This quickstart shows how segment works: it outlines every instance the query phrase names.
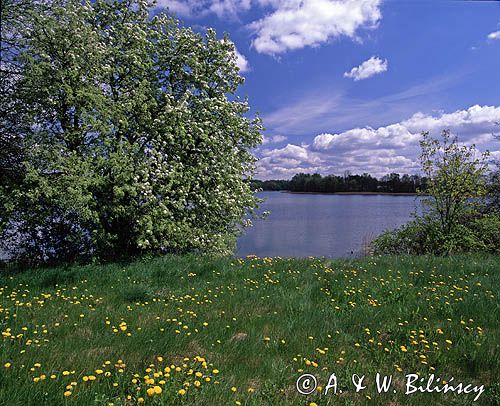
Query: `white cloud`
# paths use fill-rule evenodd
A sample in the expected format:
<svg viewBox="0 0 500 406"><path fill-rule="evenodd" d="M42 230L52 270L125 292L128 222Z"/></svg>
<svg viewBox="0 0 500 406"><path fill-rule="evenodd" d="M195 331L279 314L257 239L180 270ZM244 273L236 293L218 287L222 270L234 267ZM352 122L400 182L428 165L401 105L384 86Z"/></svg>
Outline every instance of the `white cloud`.
<svg viewBox="0 0 500 406"><path fill-rule="evenodd" d="M236 63L239 69L240 69L240 73L248 72L250 70L250 66L248 61L244 55L243 55L235 48L236 59Z"/></svg>
<svg viewBox="0 0 500 406"><path fill-rule="evenodd" d="M475 143L479 150L489 149L495 157L499 154L500 145L491 135L496 129L495 122L500 121L500 106L482 106L476 105L467 109L433 115L417 113L406 120L377 128L354 128L338 133L325 133L317 135L310 144L298 145L288 144L283 148L263 150L258 165L258 176L264 179L290 177L299 172L330 174L340 174L347 170L356 173L368 172L378 177L391 172L406 173L416 173L419 169L418 155L420 151L418 142L422 131L428 131L436 137L444 129L449 129L458 136L460 141L469 144Z"/></svg>
<svg viewBox="0 0 500 406"><path fill-rule="evenodd" d="M344 72L344 77L352 78L355 81L363 80L375 75L385 72L388 68L388 64L387 60L382 60L378 57L372 56L371 58L365 61L357 67L353 67L349 72Z"/></svg>
<svg viewBox="0 0 500 406"><path fill-rule="evenodd" d="M265 136L264 135L262 144L264 145L269 144L276 144L284 141L288 138L286 136L280 135L275 135L271 137L267 137Z"/></svg>
<svg viewBox="0 0 500 406"><path fill-rule="evenodd" d="M317 46L333 38L344 36L355 38L358 28L365 27L374 27L379 22L381 15L379 6L382 0L284 0L268 2L275 7L274 11L262 18L250 24L250 28L254 31L256 37L253 41L253 45L258 52L269 54L278 54L291 50L303 48L309 46Z"/></svg>
<svg viewBox="0 0 500 406"><path fill-rule="evenodd" d="M278 54L291 50L312 46L318 46L334 38L345 36L356 40L358 28L371 28L376 26L381 18L380 4L382 0L183 0L158 0L158 8L167 8L181 17L200 17L215 13L220 18L237 18L238 14L249 10L254 5L270 12L263 17L253 22L248 26L254 33L253 45L259 53L272 54Z"/></svg>
<svg viewBox="0 0 500 406"><path fill-rule="evenodd" d="M493 40L495 40L500 39L500 31L495 31L497 32L492 32L489 34L488 35L488 39Z"/></svg>
<svg viewBox="0 0 500 406"><path fill-rule="evenodd" d="M157 8L167 8L178 16L187 17L201 17L211 13L216 14L219 18L230 17L236 17L239 12L249 10L251 6L252 0L157 0Z"/></svg>

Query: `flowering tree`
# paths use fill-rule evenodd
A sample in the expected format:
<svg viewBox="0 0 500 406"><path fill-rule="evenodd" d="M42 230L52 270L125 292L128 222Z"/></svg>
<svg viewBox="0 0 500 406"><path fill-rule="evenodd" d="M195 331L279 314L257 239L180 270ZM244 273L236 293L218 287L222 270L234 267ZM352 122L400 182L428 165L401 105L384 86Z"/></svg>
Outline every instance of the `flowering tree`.
<svg viewBox="0 0 500 406"><path fill-rule="evenodd" d="M8 188L0 189L3 212L3 238L37 262L67 260L90 256L104 259L144 252L171 251L230 252L245 217L258 203L248 181L253 174L255 159L250 151L261 142L260 118L247 119L248 103L234 95L243 81L237 66L234 46L228 38L220 40L210 28L203 36L179 25L178 21L164 13L150 18L150 4L144 0L82 2L78 0L33 1L27 9L7 7L10 0L2 0L8 13L23 11L21 28L13 22L7 29L12 37L10 67L1 71L12 83L8 110L19 112L9 116L10 139L22 148L21 177Z"/></svg>
<svg viewBox="0 0 500 406"><path fill-rule="evenodd" d="M477 157L475 145L468 146L459 144L457 138L452 136L449 130L443 130L441 140L431 138L428 132L422 133L422 140L420 141L421 151L420 159L423 171L428 180L426 193L428 196L425 200L430 209L430 215L435 216L439 223L442 232L450 234L454 226L458 225L460 219L468 212L473 214L479 198L483 198L487 192L487 163L488 151Z"/></svg>

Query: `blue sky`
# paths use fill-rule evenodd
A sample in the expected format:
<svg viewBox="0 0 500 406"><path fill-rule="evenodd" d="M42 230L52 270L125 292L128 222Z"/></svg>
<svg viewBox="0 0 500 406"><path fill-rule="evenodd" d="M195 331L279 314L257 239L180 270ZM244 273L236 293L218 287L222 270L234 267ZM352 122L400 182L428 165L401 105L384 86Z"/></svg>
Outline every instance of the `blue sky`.
<svg viewBox="0 0 500 406"><path fill-rule="evenodd" d="M412 0L158 0L159 8L169 8L186 24L200 31L213 26L219 33L228 32L240 55L239 62L246 80L240 94L248 96L252 110L260 113L266 127L265 144L255 152L260 158L257 178L289 178L298 172L343 173L346 169L356 173L369 172L378 176L389 172L414 173L418 171L418 141L421 130L427 130L436 135L444 128L449 128L465 143L475 143L480 151L489 149L494 157L500 158L500 144L491 135L500 119L500 1Z"/></svg>

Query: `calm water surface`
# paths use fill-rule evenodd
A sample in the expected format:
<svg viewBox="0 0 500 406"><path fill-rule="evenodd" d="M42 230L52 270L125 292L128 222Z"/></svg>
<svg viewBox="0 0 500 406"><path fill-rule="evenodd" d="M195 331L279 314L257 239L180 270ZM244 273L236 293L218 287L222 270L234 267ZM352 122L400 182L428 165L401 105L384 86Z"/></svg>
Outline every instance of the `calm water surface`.
<svg viewBox="0 0 500 406"><path fill-rule="evenodd" d="M420 208L419 198L412 196L366 195L341 195L295 194L276 192L262 192L257 195L265 200L259 211L271 211L270 215L264 220L254 220L254 226L246 230L245 234L239 238L237 255L244 256L253 254L259 256L304 257L310 256L349 257L359 255L364 242L372 239L386 229L393 229L408 222L415 210Z"/></svg>

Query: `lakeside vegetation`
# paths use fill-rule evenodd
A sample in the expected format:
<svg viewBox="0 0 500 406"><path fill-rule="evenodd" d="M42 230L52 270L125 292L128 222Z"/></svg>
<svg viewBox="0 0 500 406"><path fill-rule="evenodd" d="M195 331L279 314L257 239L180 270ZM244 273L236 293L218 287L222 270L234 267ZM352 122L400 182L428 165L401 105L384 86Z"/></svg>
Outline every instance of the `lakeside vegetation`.
<svg viewBox="0 0 500 406"><path fill-rule="evenodd" d="M424 212L399 229L386 231L371 243L374 254L394 254L417 255L427 254L438 255L447 255L464 252L485 252L500 254L500 210L498 190L498 177L500 173L500 161L496 161L496 170L489 171L489 152L478 155L474 145L468 146L460 144L456 136L452 136L449 131L444 130L440 139L433 138L427 133L422 133L420 162L427 179L427 195L423 200Z"/></svg>
<svg viewBox="0 0 500 406"><path fill-rule="evenodd" d="M140 0L118 1L53 0L36 2L29 0L2 0L2 38L10 38L2 44L2 113L0 140L0 246L12 254L13 260L34 265L112 260L147 254L198 252L228 254L233 251L236 238L258 201L248 183L256 167L253 151L262 141L260 117L249 117L249 103L236 95L244 79L239 73L234 45L226 34L222 38L211 28L201 34L184 26L170 14L155 12L153 2Z"/></svg>
<svg viewBox="0 0 500 406"><path fill-rule="evenodd" d="M498 343L500 339L498 294L500 262L498 256L422 257L376 257L353 261L346 260L257 258L239 259L215 259L197 256L167 256L128 264L91 265L0 274L0 398L5 405L136 405L298 405L369 404L400 404L411 405L434 404L469 405L475 394L404 394L404 375L417 372L426 377L433 373L442 380L486 385L478 404L495 404L500 400ZM319 390L308 396L298 395L294 381L305 372L316 374L323 389L330 373L336 373L343 394L322 395ZM372 383L377 372L393 376L395 392L376 394ZM354 373L366 376L367 390L355 394L349 377Z"/></svg>
<svg viewBox="0 0 500 406"><path fill-rule="evenodd" d="M388 174L378 179L367 173L361 175L352 174L348 171L342 176L330 175L323 176L317 173L313 174L300 173L295 175L289 180L252 180L253 188L265 191L285 191L306 193L366 193L415 194L419 191L426 191L427 178L419 175L410 175L406 174L402 175L395 173Z"/></svg>

